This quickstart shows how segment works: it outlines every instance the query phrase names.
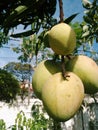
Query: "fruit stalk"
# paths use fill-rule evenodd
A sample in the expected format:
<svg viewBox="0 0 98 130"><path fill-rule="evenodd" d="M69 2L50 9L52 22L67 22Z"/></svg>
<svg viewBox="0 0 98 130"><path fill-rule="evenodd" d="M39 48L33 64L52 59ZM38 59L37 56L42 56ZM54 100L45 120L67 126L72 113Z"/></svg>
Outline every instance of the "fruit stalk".
<svg viewBox="0 0 98 130"><path fill-rule="evenodd" d="M62 54L61 60L62 64L61 62L62 68L62 74L65 80L66 77L66 75L65 71L66 73L65 67L64 56Z"/></svg>
<svg viewBox="0 0 98 130"><path fill-rule="evenodd" d="M60 22L63 22L64 13L63 12L63 4L62 0L58 0L59 2L60 16L59 15L60 19ZM60 130L61 129L61 125L60 122L56 122L54 119L53 123L54 121L54 130L58 130L59 129ZM65 69L64 56L62 56L62 72L64 79L65 77Z"/></svg>
<svg viewBox="0 0 98 130"><path fill-rule="evenodd" d="M58 0L59 2L60 15L59 18L60 16L60 23L63 22L64 18L63 19L64 15L63 8L63 4L62 0ZM61 61L62 59L62 74L64 78L66 78L65 71L65 65L64 61L64 57L63 55Z"/></svg>
<svg viewBox="0 0 98 130"><path fill-rule="evenodd" d="M60 22L63 22L64 13L63 12L63 4L62 0L58 0L59 2L60 15Z"/></svg>

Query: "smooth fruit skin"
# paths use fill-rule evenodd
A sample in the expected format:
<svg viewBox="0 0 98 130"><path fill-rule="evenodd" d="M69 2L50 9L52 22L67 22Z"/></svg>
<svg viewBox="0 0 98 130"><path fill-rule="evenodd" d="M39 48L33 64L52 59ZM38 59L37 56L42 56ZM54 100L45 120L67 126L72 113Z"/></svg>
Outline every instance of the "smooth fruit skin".
<svg viewBox="0 0 98 130"><path fill-rule="evenodd" d="M87 56L83 55L80 55L76 56L70 60L69 60L65 66L66 70L74 72L74 73L80 77L84 85L85 91L85 93L89 94L93 94L97 92L98 92L98 67L95 61Z"/></svg>
<svg viewBox="0 0 98 130"><path fill-rule="evenodd" d="M62 55L67 55L71 53L72 53L76 46L76 35L74 31L68 24L64 23L60 23L52 27L48 34L50 47L51 47L53 51L57 54Z"/></svg>
<svg viewBox="0 0 98 130"><path fill-rule="evenodd" d="M36 95L40 100L41 98L41 91L43 86L45 82L48 78L49 76L53 75L53 74L61 71L61 67L59 62L56 62L52 60L44 60L38 64L34 72L32 79L32 86Z"/></svg>
<svg viewBox="0 0 98 130"><path fill-rule="evenodd" d="M46 110L50 117L51 117L55 120L60 121L66 121L73 117L76 113L80 107L84 98L84 87L82 82L78 76L71 72L67 72L66 74L70 77L66 77L66 79L64 79L61 72L55 74L50 77L49 78L42 89L42 97L43 105L44 105Z"/></svg>

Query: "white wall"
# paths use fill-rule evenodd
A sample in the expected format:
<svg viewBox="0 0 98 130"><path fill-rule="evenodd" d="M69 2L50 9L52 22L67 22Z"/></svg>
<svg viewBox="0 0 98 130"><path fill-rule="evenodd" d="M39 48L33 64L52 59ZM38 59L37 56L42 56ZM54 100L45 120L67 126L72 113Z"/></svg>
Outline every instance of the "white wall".
<svg viewBox="0 0 98 130"><path fill-rule="evenodd" d="M31 115L30 111L31 113L31 108L33 104L36 100L40 101L41 100L31 98L30 100L29 98L29 102L30 102L28 106L28 97L26 100L25 99L23 103L19 98L17 103L16 101L15 104L11 106L10 107L7 103L1 102L0 103L0 119L3 119L5 121L7 128L12 125L16 123L14 122L16 117L17 117L17 113L19 113L22 109L25 114L27 118L31 117L30 113Z"/></svg>

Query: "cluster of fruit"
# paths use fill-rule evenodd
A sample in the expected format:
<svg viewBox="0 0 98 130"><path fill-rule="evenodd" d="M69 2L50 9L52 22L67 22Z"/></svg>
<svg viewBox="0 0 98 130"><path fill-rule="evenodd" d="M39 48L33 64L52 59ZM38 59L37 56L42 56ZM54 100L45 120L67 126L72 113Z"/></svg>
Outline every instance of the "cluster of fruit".
<svg viewBox="0 0 98 130"><path fill-rule="evenodd" d="M76 55L78 56L73 56L73 58L67 60L65 64L66 72L66 78L63 77L62 72L61 61L48 60L44 60L38 64L38 65L35 70L32 80L32 85L35 93L38 98L42 100L43 104L44 105L47 112L54 120L61 121L66 121L73 117L79 109L83 101L86 92L88 94L93 94L97 92L98 90L98 67L96 63L92 59L87 56L81 55ZM76 46L76 36L74 30L67 24L63 23L59 23L51 28L47 34L48 41L51 48L56 54L65 56L68 55L73 52Z"/></svg>

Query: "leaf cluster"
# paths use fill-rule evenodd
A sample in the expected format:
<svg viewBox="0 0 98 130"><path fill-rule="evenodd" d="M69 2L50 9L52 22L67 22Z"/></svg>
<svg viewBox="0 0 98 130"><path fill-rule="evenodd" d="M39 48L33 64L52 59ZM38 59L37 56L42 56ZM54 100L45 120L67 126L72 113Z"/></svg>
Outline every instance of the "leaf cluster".
<svg viewBox="0 0 98 130"><path fill-rule="evenodd" d="M24 130L24 129L29 130L43 130L52 129L53 125L53 120L48 117L47 116L48 116L45 112L43 109L43 108L42 104L38 101L35 101L32 107L31 113L32 111L32 116L33 117L29 118L26 117L24 112L22 111L20 111L17 115L16 119L15 120L15 125L11 126L10 128L14 129L15 130L19 129ZM42 109L42 113L41 111ZM44 115L46 114L46 116Z"/></svg>
<svg viewBox="0 0 98 130"><path fill-rule="evenodd" d="M39 29L40 24L42 23L45 18L48 23L48 19L55 13L56 7L56 0L27 0L29 1L25 0L19 0L15 1L11 0L3 0L5 1L0 1L0 25L3 30L4 28L4 31L7 35L10 29L15 27L20 24L22 24L24 27L24 29L29 25L33 23L37 23L36 24L32 30L30 30L26 33L23 34L25 35L29 34L30 35L33 33L38 31Z"/></svg>
<svg viewBox="0 0 98 130"><path fill-rule="evenodd" d="M0 119L0 129L2 130L6 130L6 125L3 119Z"/></svg>
<svg viewBox="0 0 98 130"><path fill-rule="evenodd" d="M93 0L93 2L87 1L84 0L83 6L86 10L84 12L85 14L83 18L84 18L83 29L83 36L81 37L86 38L86 41L90 42L92 44L95 38L97 44L98 40L98 0Z"/></svg>
<svg viewBox="0 0 98 130"><path fill-rule="evenodd" d="M28 79L32 76L33 70L33 69L31 65L26 63L24 64L20 63L22 62L15 63L17 62L12 62L8 63L8 64L4 66L4 69L8 71L14 75L17 79L18 81L22 81L26 79L26 80L30 80Z"/></svg>
<svg viewBox="0 0 98 130"><path fill-rule="evenodd" d="M17 94L20 90L19 83L17 79L10 73L5 70L1 70L0 68L0 101L10 102L11 101L17 98L16 97Z"/></svg>
<svg viewBox="0 0 98 130"><path fill-rule="evenodd" d="M9 37L5 35L1 30L0 32L0 47L2 47L2 45L8 43Z"/></svg>

